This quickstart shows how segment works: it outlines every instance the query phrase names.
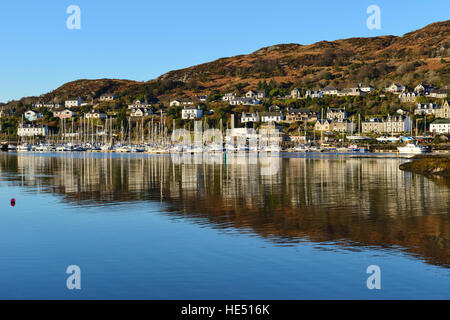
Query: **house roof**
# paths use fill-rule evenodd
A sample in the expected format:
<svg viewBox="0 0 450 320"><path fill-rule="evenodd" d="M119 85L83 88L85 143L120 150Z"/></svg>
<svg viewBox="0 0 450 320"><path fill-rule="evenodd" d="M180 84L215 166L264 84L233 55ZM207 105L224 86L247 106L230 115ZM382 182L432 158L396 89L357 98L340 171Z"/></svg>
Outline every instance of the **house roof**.
<svg viewBox="0 0 450 320"><path fill-rule="evenodd" d="M438 119L433 122L431 123L434 124L450 124L450 119Z"/></svg>
<svg viewBox="0 0 450 320"><path fill-rule="evenodd" d="M283 114L280 112L264 112L260 115L263 116L280 116Z"/></svg>

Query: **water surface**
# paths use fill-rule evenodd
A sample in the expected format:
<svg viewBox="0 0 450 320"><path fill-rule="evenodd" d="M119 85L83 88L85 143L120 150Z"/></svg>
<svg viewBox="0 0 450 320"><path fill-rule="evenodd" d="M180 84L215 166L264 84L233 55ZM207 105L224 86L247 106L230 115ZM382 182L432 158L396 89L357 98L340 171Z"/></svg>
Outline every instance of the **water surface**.
<svg viewBox="0 0 450 320"><path fill-rule="evenodd" d="M229 155L225 157L127 155L75 153L69 154L0 153L0 254L0 298L123 299L361 299L397 298L402 299L450 299L450 190L447 183L399 170L398 165L405 160L394 158L357 158L349 156L293 154L266 159ZM82 269L82 291L71 291L66 288L66 267L77 264ZM367 290L366 267L377 264L382 270L382 290ZM16 198L16 207L10 207L10 198Z"/></svg>

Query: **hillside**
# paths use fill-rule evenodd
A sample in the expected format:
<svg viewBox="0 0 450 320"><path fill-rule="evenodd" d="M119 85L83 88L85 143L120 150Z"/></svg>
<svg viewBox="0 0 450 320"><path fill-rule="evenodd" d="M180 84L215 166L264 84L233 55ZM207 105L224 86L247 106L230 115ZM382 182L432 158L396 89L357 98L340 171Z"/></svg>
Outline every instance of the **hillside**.
<svg viewBox="0 0 450 320"><path fill-rule="evenodd" d="M240 91L251 88L255 88L258 82L274 80L282 87L287 88L295 86L306 88L318 88L330 85L343 88L362 82L371 84L380 88L393 81L412 86L422 82L429 82L438 87L442 87L450 83L450 20L431 24L423 28L406 34L400 37L386 36L367 38L354 38L331 41L322 41L310 45L290 44L280 44L260 49L250 54L225 58L179 70L171 71L147 82L138 82L127 80L104 79L96 80L79 80L68 83L40 97L29 97L21 100L22 105L38 101L62 101L70 97L80 96L86 99L95 98L106 92L118 93L122 100L127 102L137 98L158 98L164 100L174 96L187 97L196 94L207 94L232 90Z"/></svg>

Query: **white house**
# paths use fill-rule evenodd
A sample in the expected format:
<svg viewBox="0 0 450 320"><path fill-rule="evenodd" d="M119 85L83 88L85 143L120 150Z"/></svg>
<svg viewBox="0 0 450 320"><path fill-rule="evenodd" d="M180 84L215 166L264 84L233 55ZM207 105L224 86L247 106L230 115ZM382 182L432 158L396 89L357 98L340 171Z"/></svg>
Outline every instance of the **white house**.
<svg viewBox="0 0 450 320"><path fill-rule="evenodd" d="M170 101L169 105L170 107L181 106L181 101L177 100L173 100L171 101Z"/></svg>
<svg viewBox="0 0 450 320"><path fill-rule="evenodd" d="M447 91L445 90L432 90L429 95L430 97L443 99L447 98Z"/></svg>
<svg viewBox="0 0 450 320"><path fill-rule="evenodd" d="M230 101L229 100L230 105L255 105L260 104L260 100L254 98L240 97L236 97L236 98Z"/></svg>
<svg viewBox="0 0 450 320"><path fill-rule="evenodd" d="M116 94L106 93L107 94L102 94L99 99L101 101L112 101L116 99L117 99L117 95Z"/></svg>
<svg viewBox="0 0 450 320"><path fill-rule="evenodd" d="M432 103L418 103L415 108L414 113L416 115L429 115L436 114L437 110L441 108L436 104Z"/></svg>
<svg viewBox="0 0 450 320"><path fill-rule="evenodd" d="M107 118L107 114L103 111L99 110L100 111L92 110L85 114L85 118L88 119L105 119Z"/></svg>
<svg viewBox="0 0 450 320"><path fill-rule="evenodd" d="M361 91L364 92L371 92L375 90L375 88L373 86L369 85L359 84L358 86Z"/></svg>
<svg viewBox="0 0 450 320"><path fill-rule="evenodd" d="M203 110L201 110L199 106L195 107L189 106L187 106L183 108L182 113L182 119L197 119L202 117L203 115Z"/></svg>
<svg viewBox="0 0 450 320"><path fill-rule="evenodd" d="M430 131L439 134L450 134L450 119L437 119L439 120L435 120L430 126Z"/></svg>
<svg viewBox="0 0 450 320"><path fill-rule="evenodd" d="M347 113L344 106L344 108L327 108L326 118L329 119L339 120L341 121L347 118Z"/></svg>
<svg viewBox="0 0 450 320"><path fill-rule="evenodd" d="M78 114L77 113L68 109L64 109L66 110L58 111L54 111L53 113L53 117L62 119L66 119L74 117Z"/></svg>
<svg viewBox="0 0 450 320"><path fill-rule="evenodd" d="M24 117L29 121L34 121L38 119L42 118L42 114L41 113L30 110L25 112Z"/></svg>
<svg viewBox="0 0 450 320"><path fill-rule="evenodd" d="M396 94L400 94L400 93L405 91L407 89L402 85L394 83L392 83L389 87L385 88L385 89L386 92L390 92Z"/></svg>
<svg viewBox="0 0 450 320"><path fill-rule="evenodd" d="M408 116L389 116L383 120L384 124L384 132L387 133L399 133L406 132L410 131L412 127L412 123L410 117Z"/></svg>
<svg viewBox="0 0 450 320"><path fill-rule="evenodd" d="M247 112L243 112L241 116L241 123L255 122L259 122L260 120L259 113L257 112L251 113Z"/></svg>
<svg viewBox="0 0 450 320"><path fill-rule="evenodd" d="M247 98L251 98L256 99L258 95L258 93L256 91L250 90L247 93L246 91L245 97Z"/></svg>
<svg viewBox="0 0 450 320"><path fill-rule="evenodd" d="M403 92L399 94L399 100L402 102L415 102L415 99L420 96L420 93L410 92Z"/></svg>
<svg viewBox="0 0 450 320"><path fill-rule="evenodd" d="M146 108L150 108L151 106L151 104L146 103L148 102L143 102L139 100L137 100L132 104L128 105L128 109Z"/></svg>
<svg viewBox="0 0 450 320"><path fill-rule="evenodd" d="M38 108L44 108L51 109L58 108L62 107L62 104L56 103L51 103L53 102L47 103L38 102L32 105L32 107L33 109Z"/></svg>
<svg viewBox="0 0 450 320"><path fill-rule="evenodd" d="M236 98L236 94L234 93L226 93L222 98L223 101L231 101L235 99Z"/></svg>
<svg viewBox="0 0 450 320"><path fill-rule="evenodd" d="M319 90L315 91L316 90L306 90L305 95L305 97L316 98L322 98L323 96L323 92Z"/></svg>
<svg viewBox="0 0 450 320"><path fill-rule="evenodd" d="M282 112L263 112L261 115L261 121L264 122L278 122L284 120L284 118Z"/></svg>
<svg viewBox="0 0 450 320"><path fill-rule="evenodd" d="M322 91L324 95L337 95L339 91L337 88L330 86L326 86L328 87L325 87Z"/></svg>
<svg viewBox="0 0 450 320"><path fill-rule="evenodd" d="M131 108L131 112L130 116L133 117L143 117L148 116L153 114L153 113L151 109L143 108L133 108L132 110Z"/></svg>
<svg viewBox="0 0 450 320"><path fill-rule="evenodd" d="M295 89L291 90L290 97L293 99L297 99L301 98L302 89L300 88L293 88Z"/></svg>
<svg viewBox="0 0 450 320"><path fill-rule="evenodd" d="M427 95L434 89L433 85L431 84L419 83L421 84L417 85L414 89L414 92L417 93Z"/></svg>
<svg viewBox="0 0 450 320"><path fill-rule="evenodd" d="M18 136L22 137L27 136L27 137L36 136L46 136L48 133L48 127L45 125L34 126L34 125L23 124L19 126L18 131Z"/></svg>
<svg viewBox="0 0 450 320"><path fill-rule="evenodd" d="M257 97L255 98L259 99L263 99L266 98L266 92L263 90L258 90L257 93Z"/></svg>
<svg viewBox="0 0 450 320"><path fill-rule="evenodd" d="M74 99L66 100L65 102L65 106L66 108L77 107L81 106L83 102L81 98L77 98L79 99Z"/></svg>

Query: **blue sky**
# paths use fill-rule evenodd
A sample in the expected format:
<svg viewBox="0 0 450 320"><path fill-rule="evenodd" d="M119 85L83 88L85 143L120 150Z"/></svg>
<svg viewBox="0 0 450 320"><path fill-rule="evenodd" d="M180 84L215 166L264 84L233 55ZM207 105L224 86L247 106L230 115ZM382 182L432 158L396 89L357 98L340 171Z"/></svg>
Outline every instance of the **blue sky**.
<svg viewBox="0 0 450 320"><path fill-rule="evenodd" d="M351 37L366 37L389 34L398 35L420 28L430 23L449 19L450 0L439 0L431 2L398 0L394 1L375 0L325 1L258 0L252 1L238 0L218 1L211 0L171 1L152 1L138 0L116 1L94 0L56 0L36 1L15 0L0 2L0 101L41 94L52 90L69 81L80 79L113 78L130 79L142 81L152 79L168 71L206 62L222 57L250 53L262 47L282 43L295 43L308 44L323 40L332 40ZM67 15L66 10L69 5L78 5L81 9L81 30L69 30L66 26ZM381 30L370 30L366 27L367 7L374 4L381 8Z"/></svg>

